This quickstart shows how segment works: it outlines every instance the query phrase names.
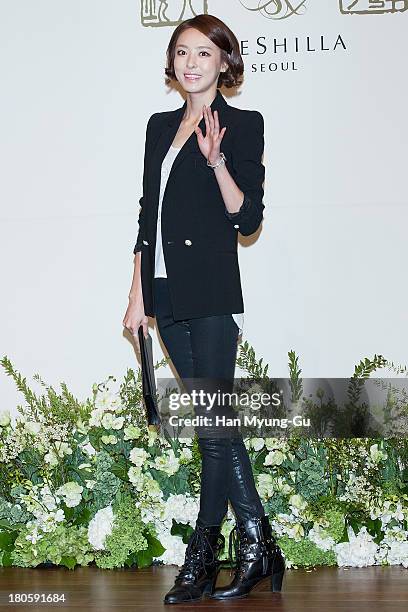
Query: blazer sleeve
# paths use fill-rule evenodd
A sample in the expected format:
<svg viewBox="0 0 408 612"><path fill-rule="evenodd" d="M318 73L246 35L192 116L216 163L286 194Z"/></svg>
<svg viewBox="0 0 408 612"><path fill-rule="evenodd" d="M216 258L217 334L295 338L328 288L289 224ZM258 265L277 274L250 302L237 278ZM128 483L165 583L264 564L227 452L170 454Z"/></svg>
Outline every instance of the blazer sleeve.
<svg viewBox="0 0 408 612"><path fill-rule="evenodd" d="M225 214L234 226L238 225L237 230L244 236L250 235L257 230L263 218L263 211L265 207L262 200L264 195L263 183L265 176L265 168L261 161L264 148L264 119L259 111L246 111L246 115L242 125L236 126L236 133L232 146L232 175L237 185L244 192L244 199L238 212L230 213L225 206Z"/></svg>
<svg viewBox="0 0 408 612"><path fill-rule="evenodd" d="M142 250L143 240L146 240L145 229L144 215L145 209L144 207L146 194L147 193L146 186L147 169L146 168L147 162L148 140L149 139L154 115L152 115L149 120L146 128L145 141L145 146L143 168L143 194L139 201L140 206L138 220L138 232L136 242L133 251L134 254Z"/></svg>

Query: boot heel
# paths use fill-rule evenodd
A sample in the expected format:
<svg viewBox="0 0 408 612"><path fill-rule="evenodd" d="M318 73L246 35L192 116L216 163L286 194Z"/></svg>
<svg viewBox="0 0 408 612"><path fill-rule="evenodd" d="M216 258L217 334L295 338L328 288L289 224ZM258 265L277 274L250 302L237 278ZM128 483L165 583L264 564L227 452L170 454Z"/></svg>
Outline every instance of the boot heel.
<svg viewBox="0 0 408 612"><path fill-rule="evenodd" d="M282 582L285 569L284 569L280 571L272 574L270 582L271 584L271 590L274 592L280 592L281 590Z"/></svg>
<svg viewBox="0 0 408 612"><path fill-rule="evenodd" d="M203 595L210 595L213 593L217 579L219 571L218 569L216 573L210 580L209 580L203 590Z"/></svg>

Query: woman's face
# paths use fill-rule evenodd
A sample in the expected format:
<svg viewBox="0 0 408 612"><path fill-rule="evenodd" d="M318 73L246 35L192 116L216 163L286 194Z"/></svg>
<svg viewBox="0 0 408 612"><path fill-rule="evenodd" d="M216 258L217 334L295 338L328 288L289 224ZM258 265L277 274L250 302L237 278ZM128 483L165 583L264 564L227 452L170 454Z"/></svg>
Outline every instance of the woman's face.
<svg viewBox="0 0 408 612"><path fill-rule="evenodd" d="M197 30L192 28L187 28L178 38L175 49L174 66L174 70L178 81L187 93L195 93L207 91L212 86L217 83L220 72L228 69L228 65L221 61L221 50L206 36ZM189 75L197 75L194 77Z"/></svg>

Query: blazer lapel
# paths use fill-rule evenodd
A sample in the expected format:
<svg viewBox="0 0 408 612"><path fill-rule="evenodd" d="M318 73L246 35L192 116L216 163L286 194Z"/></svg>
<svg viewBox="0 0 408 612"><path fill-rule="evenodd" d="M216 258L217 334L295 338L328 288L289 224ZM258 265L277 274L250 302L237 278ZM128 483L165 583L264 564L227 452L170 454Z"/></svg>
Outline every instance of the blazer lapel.
<svg viewBox="0 0 408 612"><path fill-rule="evenodd" d="M175 110L170 113L162 128L162 131L151 155L150 163L154 206L158 208L158 203L160 190L161 172L161 167L163 160L169 149L180 126L187 104L186 100L182 107ZM169 181L172 172L183 160L186 156L194 152L201 153L197 141L197 137L194 131L184 144L174 160L168 179ZM220 128L224 127L228 105L221 93L217 88L217 94L210 106L213 113L217 109L220 122ZM200 121L199 126L204 136L206 133L204 116Z"/></svg>

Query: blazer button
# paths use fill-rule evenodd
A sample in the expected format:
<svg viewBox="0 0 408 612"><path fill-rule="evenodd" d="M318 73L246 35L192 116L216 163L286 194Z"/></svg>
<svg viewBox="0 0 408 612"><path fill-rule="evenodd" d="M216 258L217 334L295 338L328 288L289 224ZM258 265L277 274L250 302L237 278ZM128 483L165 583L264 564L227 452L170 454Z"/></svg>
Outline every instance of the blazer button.
<svg viewBox="0 0 408 612"><path fill-rule="evenodd" d="M150 244L146 241L144 240L143 240L143 244L146 245Z"/></svg>
<svg viewBox="0 0 408 612"><path fill-rule="evenodd" d="M185 242L186 245L190 246L192 245L192 241L188 239L186 239Z"/></svg>
<svg viewBox="0 0 408 612"><path fill-rule="evenodd" d="M237 228L239 228L239 224L235 224L234 227L235 228L239 229Z"/></svg>

